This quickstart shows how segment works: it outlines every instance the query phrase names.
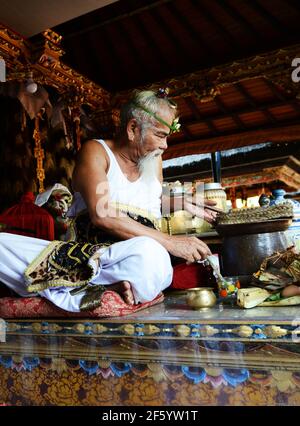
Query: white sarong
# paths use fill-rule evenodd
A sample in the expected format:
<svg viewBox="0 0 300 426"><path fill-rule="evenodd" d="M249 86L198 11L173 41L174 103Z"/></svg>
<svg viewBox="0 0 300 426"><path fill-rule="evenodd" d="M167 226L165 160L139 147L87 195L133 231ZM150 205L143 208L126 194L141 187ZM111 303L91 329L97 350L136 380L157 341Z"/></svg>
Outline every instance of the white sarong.
<svg viewBox="0 0 300 426"><path fill-rule="evenodd" d="M141 236L115 243L107 248L100 249L100 264L97 268L96 276L89 282L94 285L100 284L108 285L125 280L130 282L136 303L150 301L171 284L173 272L169 254L163 246L150 237ZM28 293L23 273L28 266L50 242L45 240L6 233L0 233L0 281L21 296L30 297L39 295L46 298L59 307L67 311L78 312L83 293L73 295L69 294L73 287L63 287L47 289L36 293Z"/></svg>

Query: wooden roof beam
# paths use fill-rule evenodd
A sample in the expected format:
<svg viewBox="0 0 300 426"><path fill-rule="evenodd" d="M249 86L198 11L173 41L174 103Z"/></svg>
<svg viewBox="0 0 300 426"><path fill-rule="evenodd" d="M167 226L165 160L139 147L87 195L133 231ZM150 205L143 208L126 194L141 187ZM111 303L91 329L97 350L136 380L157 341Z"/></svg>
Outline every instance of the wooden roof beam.
<svg viewBox="0 0 300 426"><path fill-rule="evenodd" d="M290 80L290 75L289 68L292 60L299 54L300 44L275 50L266 54L253 56L216 67L216 66L182 75L176 78L168 78L148 85L149 90L156 90L160 87L169 87L171 95L175 100L184 96L189 96L194 94L195 90L199 89L199 82L206 82L206 84L213 84L223 86L231 85L242 80L258 78L265 76L269 78L277 78L282 76ZM128 90L124 90L115 94L114 99L115 104L119 105L127 99L130 94ZM214 50L214 44L210 47ZM279 70L282 70L279 75Z"/></svg>
<svg viewBox="0 0 300 426"><path fill-rule="evenodd" d="M185 125L186 124L181 124L181 128L180 129L183 133L185 136L185 141L186 139L190 141L194 139L194 136L190 131Z"/></svg>
<svg viewBox="0 0 300 426"><path fill-rule="evenodd" d="M148 31L147 27L142 23L138 17L134 17L133 16L134 22L137 28L147 42L148 45L152 47L153 50L154 48L154 53L159 57L159 61L163 64L161 65L169 68L171 65L170 61L168 61L168 58L164 53L162 49L160 44L157 41L151 32L152 31Z"/></svg>
<svg viewBox="0 0 300 426"><path fill-rule="evenodd" d="M115 44L111 38L111 35L107 26L102 28L103 36L103 45L107 53L109 60L113 62L115 68L119 70L121 75L125 75L129 71L128 70L123 62L121 61L116 48ZM105 64L104 62L104 66L105 68Z"/></svg>
<svg viewBox="0 0 300 426"><path fill-rule="evenodd" d="M147 11L167 3L175 1L173 0L159 0L150 4L136 8L133 7L133 9L129 11L126 11L126 6L124 3L122 4L124 12L113 16L103 21L101 18L102 10L99 9L100 19L96 19L97 23L87 26L85 23L80 30L74 31L64 35L64 40L67 40L71 38L80 36L85 33L97 30L102 27L107 26L127 18L135 17L140 14ZM129 3L129 7L132 8L130 5Z"/></svg>
<svg viewBox="0 0 300 426"><path fill-rule="evenodd" d="M262 105L257 104L256 108L253 106L239 109L238 111L232 111L226 108L226 112L219 113L214 115L208 117L207 119L199 110L199 113L197 117L194 112L196 119L188 120L183 120L184 124L187 125L191 125L199 123L200 121L203 122L207 123L207 121L212 121L228 117L232 117L232 114L239 114L237 115L245 114L257 111L261 111L273 108L282 106L287 104L289 102L280 102L276 101L278 102L272 102ZM187 103L189 98L184 98Z"/></svg>
<svg viewBox="0 0 300 426"><path fill-rule="evenodd" d="M175 53L177 51L175 50L180 50L180 55L188 62L193 58L194 54L195 53L188 52L185 44L181 38L176 36L176 33L170 24L170 22L160 15L158 9L152 9L148 12L158 24L162 29L163 27L168 34L168 38L172 41L174 50Z"/></svg>
<svg viewBox="0 0 300 426"><path fill-rule="evenodd" d="M300 114L300 108L299 101L296 99L289 99L280 92L280 91L270 79L266 78L265 81L268 86L274 95L276 97L282 101L283 102L290 105L294 108L294 110Z"/></svg>
<svg viewBox="0 0 300 426"><path fill-rule="evenodd" d="M210 46L202 35L201 31L196 31L192 26L188 19L184 16L178 8L177 2L173 2L171 11L176 18L190 35L192 39L199 41L200 41L199 46L204 52L206 59L211 58L214 56L212 52L211 46ZM169 3L165 6L170 7ZM189 4L191 3L187 0L186 0ZM198 12L199 14L199 9Z"/></svg>
<svg viewBox="0 0 300 426"><path fill-rule="evenodd" d="M273 28L278 32L278 31L286 35L290 38L291 34L291 29L289 28L285 25L273 14L272 13L272 8L267 10L261 3L256 0L251 0L250 5L256 12L266 20L266 22L270 23Z"/></svg>
<svg viewBox="0 0 300 426"><path fill-rule="evenodd" d="M203 117L199 109L191 97L187 97L183 98L188 106L192 111L194 116L196 117L196 121L192 124L195 124L200 121L205 123L208 127L214 136L215 136L219 134L219 132L213 123L211 119L207 119ZM193 123L191 123L187 121L183 121L185 125L189 125Z"/></svg>
<svg viewBox="0 0 300 426"><path fill-rule="evenodd" d="M191 23L187 20L187 22L191 32L193 33L193 37L195 37L195 39L199 41L199 43L204 50L205 48L205 54L207 59L214 62L214 58L216 54L219 54L218 48L217 50L214 45L209 44L206 40L202 35L203 31L199 28L198 27L194 28ZM193 15L197 16L201 16L201 14L198 3L197 5L194 0L185 0L186 3L188 3L188 8L192 11ZM173 8L178 10L178 14L182 16L182 18L184 17L175 1L173 0L172 7Z"/></svg>
<svg viewBox="0 0 300 426"><path fill-rule="evenodd" d="M130 51L132 51L133 60L138 64L138 66L141 70L141 72L146 72L147 68L146 61L145 62L144 52L137 48L133 39L127 30L127 29L124 23L124 20L120 20L120 25L116 26L114 30L116 31L116 30L120 32L121 37L125 42L129 48Z"/></svg>
<svg viewBox="0 0 300 426"><path fill-rule="evenodd" d="M244 131L240 129L232 130L219 131L218 134L214 135L214 137L225 137L231 135L232 135L233 138L237 136L252 130L253 128L254 127L250 128L245 128L245 130ZM272 126L268 123L259 126L259 130L270 130L276 128L276 129L280 129L281 127L281 123L277 122L273 125ZM193 135L189 142L191 142L205 140L210 137L213 138L212 136L206 135L205 136L201 135ZM179 138L170 144L170 146L177 146L187 140ZM288 122L285 122L284 125L291 124L289 125L299 124L299 119ZM300 134L299 136L299 141L300 139Z"/></svg>
<svg viewBox="0 0 300 426"><path fill-rule="evenodd" d="M236 21L240 22L242 25L243 29L247 31L249 35L250 35L256 39L257 41L261 42L261 34L258 34L257 29L252 26L251 21L249 21L236 9L231 5L228 2L228 0L218 0L218 2L229 16Z"/></svg>
<svg viewBox="0 0 300 426"><path fill-rule="evenodd" d="M268 121L269 121L273 124L277 123L277 121L267 107L261 106L256 103L256 102L248 92L244 86L239 82L238 81L235 85L235 86L239 91L247 100L251 105L254 108L263 112Z"/></svg>
<svg viewBox="0 0 300 426"><path fill-rule="evenodd" d="M224 27L221 21L219 22L208 9L204 7L203 2L198 0L191 0L197 7L200 11L204 18L214 27L216 32L219 32L222 38L225 39L229 46L233 46L235 48L240 48L240 44L238 44L237 40L231 33L227 31L226 27Z"/></svg>
<svg viewBox="0 0 300 426"><path fill-rule="evenodd" d="M285 0L286 3L293 9L295 10L293 11L299 12L300 8L300 4L298 0Z"/></svg>
<svg viewBox="0 0 300 426"><path fill-rule="evenodd" d="M281 143L295 142L300 140L300 124L291 124L284 126L269 127L264 129L254 130L249 130L245 132L231 133L227 135L223 135L214 137L199 138L193 141L186 141L175 144L171 144L164 154L163 157L164 160L188 155L204 153L208 153L220 150L237 148L244 146L268 142Z"/></svg>
<svg viewBox="0 0 300 426"><path fill-rule="evenodd" d="M237 113L233 112L229 112L228 110L223 103L220 98L220 96L216 96L214 99L214 100L217 105L222 111L224 114L232 116L233 119L239 128L245 130L246 128L245 124L242 121Z"/></svg>

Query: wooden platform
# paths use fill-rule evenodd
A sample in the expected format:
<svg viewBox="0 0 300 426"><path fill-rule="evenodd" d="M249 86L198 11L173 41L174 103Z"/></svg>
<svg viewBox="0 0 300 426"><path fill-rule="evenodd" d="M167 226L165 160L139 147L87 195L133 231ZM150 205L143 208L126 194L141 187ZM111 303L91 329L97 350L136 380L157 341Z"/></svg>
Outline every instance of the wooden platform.
<svg viewBox="0 0 300 426"><path fill-rule="evenodd" d="M298 327L300 320L299 307L279 308L254 308L246 311L235 307L217 305L211 309L195 311L186 306L184 294L168 295L164 303L126 317L101 320L70 319L36 320L7 320L4 342L0 343L0 403L24 405L230 405L300 405L300 331Z"/></svg>

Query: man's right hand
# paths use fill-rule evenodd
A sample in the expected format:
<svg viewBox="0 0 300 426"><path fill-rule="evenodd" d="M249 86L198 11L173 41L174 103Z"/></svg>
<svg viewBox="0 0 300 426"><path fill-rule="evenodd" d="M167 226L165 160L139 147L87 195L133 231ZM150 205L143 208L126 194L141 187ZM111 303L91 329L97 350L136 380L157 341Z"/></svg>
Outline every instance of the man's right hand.
<svg viewBox="0 0 300 426"><path fill-rule="evenodd" d="M166 246L168 252L174 256L179 257L185 259L187 264L193 263L197 261L205 259L212 254L208 246L204 242L193 236L181 236L169 236L168 242Z"/></svg>

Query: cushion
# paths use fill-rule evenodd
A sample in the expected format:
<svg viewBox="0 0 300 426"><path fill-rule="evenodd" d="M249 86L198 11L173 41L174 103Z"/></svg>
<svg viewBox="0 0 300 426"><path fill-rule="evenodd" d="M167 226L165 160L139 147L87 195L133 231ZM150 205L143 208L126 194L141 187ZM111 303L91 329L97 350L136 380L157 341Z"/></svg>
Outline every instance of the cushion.
<svg viewBox="0 0 300 426"><path fill-rule="evenodd" d="M172 289L181 290L198 287L205 286L208 284L208 279L207 272L205 268L202 264L197 263L189 264L187 266L186 262L173 266L173 279L170 288Z"/></svg>
<svg viewBox="0 0 300 426"><path fill-rule="evenodd" d="M8 297L0 298L0 318L38 318L61 317L100 318L107 317L113 317L127 315L152 306L163 301L164 297L162 293L160 294L152 301L135 305L130 305L126 304L119 294L113 291L104 291L101 299L102 305L94 310L82 312L69 312L57 307L45 298L37 297L28 297L24 298Z"/></svg>
<svg viewBox="0 0 300 426"><path fill-rule="evenodd" d="M43 239L46 240L54 240L54 220L50 213L34 204L34 200L35 198L32 192L27 192L22 197L20 202L4 211L0 216L1 229L5 232Z"/></svg>

